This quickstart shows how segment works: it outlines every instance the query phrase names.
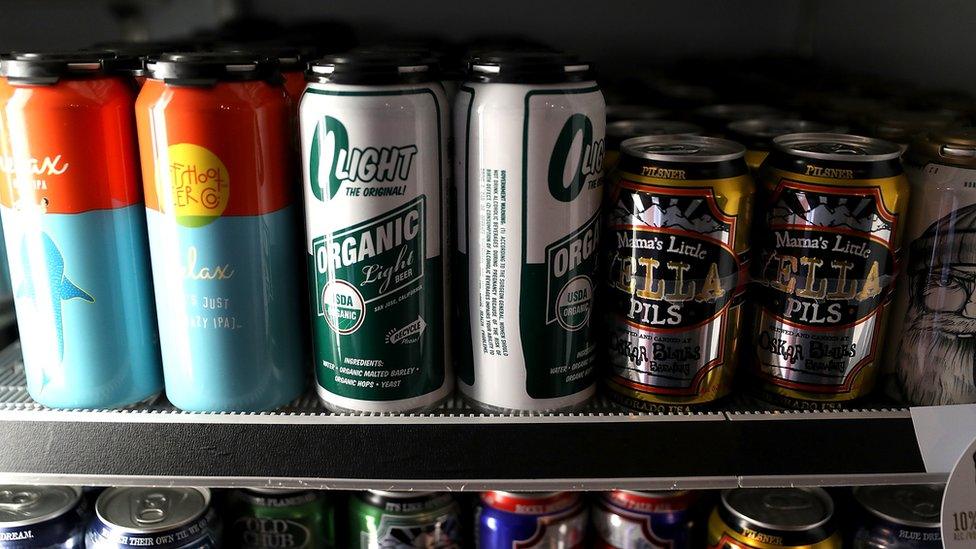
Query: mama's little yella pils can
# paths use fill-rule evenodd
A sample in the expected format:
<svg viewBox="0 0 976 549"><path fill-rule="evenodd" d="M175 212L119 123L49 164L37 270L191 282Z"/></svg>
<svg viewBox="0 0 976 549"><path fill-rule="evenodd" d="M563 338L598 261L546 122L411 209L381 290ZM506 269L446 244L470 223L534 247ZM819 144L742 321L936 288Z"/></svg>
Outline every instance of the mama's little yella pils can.
<svg viewBox="0 0 976 549"><path fill-rule="evenodd" d="M580 405L594 393L594 367L597 353L593 314L600 225L605 128L605 103L588 65L563 54L548 52L505 52L478 56L469 61L468 81L459 91L454 113L457 212L456 267L460 391L476 406L495 409L548 410Z"/></svg>
<svg viewBox="0 0 976 549"><path fill-rule="evenodd" d="M628 140L622 144L622 158L612 180L606 223L605 303L611 317L607 339L610 367L606 382L611 398L628 407L646 411L683 410L717 400L730 392L738 355L749 251L749 237L754 185L744 161L745 148L738 143L718 138L679 135L641 137Z"/></svg>
<svg viewBox="0 0 976 549"><path fill-rule="evenodd" d="M838 529L833 500L827 492L819 488L784 488L780 489L736 489L722 491L719 503L710 515L707 531L707 549L840 549L842 542Z"/></svg>
<svg viewBox="0 0 976 549"><path fill-rule="evenodd" d="M0 79L0 209L19 326L28 391L34 400L49 407L102 408L133 404L161 391L162 383L143 201L133 110L134 94L130 83L119 74L114 54L74 53L19 54L1 61L5 79Z"/></svg>
<svg viewBox="0 0 976 549"><path fill-rule="evenodd" d="M151 75L142 88L136 104L153 269L167 396L178 408L195 411L257 411L280 407L298 396L304 386L305 334L300 311L303 286L295 251L300 221L294 195L290 105L272 63L247 54L167 53L148 65Z"/></svg>
<svg viewBox="0 0 976 549"><path fill-rule="evenodd" d="M448 341L448 264L445 247L448 199L446 194L448 107L432 61L418 55L368 52L329 56L311 64L309 82L301 103L300 118L307 234L306 239L315 368L318 394L330 408L389 412L428 408L442 401L453 388Z"/></svg>
<svg viewBox="0 0 976 549"><path fill-rule="evenodd" d="M887 310L894 284L910 191L899 158L902 150L895 144L871 138L843 134L803 133L775 137L773 150L763 164L759 176L762 188L761 213L757 218L757 253L754 272L756 309L749 360L754 378L751 389L762 399L779 406L807 408L834 408L865 396L873 389L879 368Z"/></svg>

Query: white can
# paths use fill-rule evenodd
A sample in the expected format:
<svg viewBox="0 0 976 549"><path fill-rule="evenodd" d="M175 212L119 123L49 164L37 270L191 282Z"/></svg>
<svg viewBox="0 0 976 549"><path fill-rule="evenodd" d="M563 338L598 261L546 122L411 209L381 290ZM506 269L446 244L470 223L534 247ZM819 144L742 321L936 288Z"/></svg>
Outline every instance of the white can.
<svg viewBox="0 0 976 549"><path fill-rule="evenodd" d="M417 55L362 52L327 57L312 64L308 84L300 104L300 128L303 166L313 345L318 394L329 408L373 412L394 412L430 408L444 399L452 390L448 325L449 258L445 256L448 215L447 180L449 165L446 149L449 111L444 92L430 63Z"/></svg>
<svg viewBox="0 0 976 549"><path fill-rule="evenodd" d="M560 53L508 53L475 57L469 64L468 82L457 93L454 118L457 219L455 282L458 288L458 374L460 388L467 400L480 409L551 410L580 405L594 393L596 346L593 309L597 267L605 125L605 101L587 65Z"/></svg>

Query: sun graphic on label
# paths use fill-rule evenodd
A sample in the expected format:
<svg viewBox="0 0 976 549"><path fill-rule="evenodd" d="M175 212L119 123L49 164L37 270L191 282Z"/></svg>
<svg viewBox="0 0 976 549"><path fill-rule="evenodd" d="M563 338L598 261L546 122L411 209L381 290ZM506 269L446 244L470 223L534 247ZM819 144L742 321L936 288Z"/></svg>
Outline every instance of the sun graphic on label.
<svg viewBox="0 0 976 549"><path fill-rule="evenodd" d="M181 143L168 146L171 202L177 223L186 227L201 227L209 224L221 216L226 208L230 197L230 182L228 170L219 157L204 147L188 143Z"/></svg>

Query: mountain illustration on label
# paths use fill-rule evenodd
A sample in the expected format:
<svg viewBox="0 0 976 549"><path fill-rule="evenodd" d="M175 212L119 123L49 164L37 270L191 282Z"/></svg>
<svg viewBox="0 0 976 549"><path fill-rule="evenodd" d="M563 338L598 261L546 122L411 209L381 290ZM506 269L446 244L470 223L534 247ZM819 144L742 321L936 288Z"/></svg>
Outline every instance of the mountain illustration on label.
<svg viewBox="0 0 976 549"><path fill-rule="evenodd" d="M785 225L805 225L842 228L865 232L876 233L892 230L892 224L883 218L879 211L876 198L872 196L832 196L798 190L788 193L784 193L769 214L769 223L774 226Z"/></svg>
<svg viewBox="0 0 976 549"><path fill-rule="evenodd" d="M35 254L32 258L26 236L22 242L21 255L25 276L16 293L17 297L24 297L34 300L35 304L46 301L50 302L52 312L51 321L53 322L57 338L59 358L63 361L64 353L64 345L62 311L62 301L81 299L90 303L96 301L90 294L73 283L65 274L65 265L63 255L49 235L42 231L41 238L44 264L40 265L33 261L39 259Z"/></svg>
<svg viewBox="0 0 976 549"><path fill-rule="evenodd" d="M717 220L711 214L707 202L703 199L694 199L689 202L670 197L648 196L637 193L624 193L615 209L611 220L612 224L641 225L657 228L671 228L709 235L724 241L723 233L727 234L730 229L728 225Z"/></svg>

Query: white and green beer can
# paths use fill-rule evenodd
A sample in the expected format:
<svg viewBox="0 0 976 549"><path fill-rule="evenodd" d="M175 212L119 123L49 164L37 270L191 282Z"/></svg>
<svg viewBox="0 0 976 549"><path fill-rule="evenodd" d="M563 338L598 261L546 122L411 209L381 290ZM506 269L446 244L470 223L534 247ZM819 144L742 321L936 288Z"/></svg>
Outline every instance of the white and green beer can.
<svg viewBox="0 0 976 549"><path fill-rule="evenodd" d="M300 129L304 179L310 306L317 391L328 408L372 412L397 412L434 407L453 389L447 324L449 279L445 240L448 217L447 187L449 164L446 150L449 109L432 61L414 54L361 52L326 57L309 65L308 84L300 104Z"/></svg>
<svg viewBox="0 0 976 549"><path fill-rule="evenodd" d="M457 216L455 263L458 371L459 386L465 398L477 408L536 411L570 408L581 404L593 395L597 351L594 313L605 130L605 100L587 65L567 55L549 52L506 52L476 56L469 61L467 81L460 89L455 102L454 119Z"/></svg>

